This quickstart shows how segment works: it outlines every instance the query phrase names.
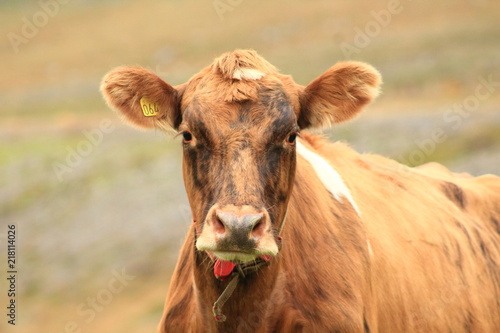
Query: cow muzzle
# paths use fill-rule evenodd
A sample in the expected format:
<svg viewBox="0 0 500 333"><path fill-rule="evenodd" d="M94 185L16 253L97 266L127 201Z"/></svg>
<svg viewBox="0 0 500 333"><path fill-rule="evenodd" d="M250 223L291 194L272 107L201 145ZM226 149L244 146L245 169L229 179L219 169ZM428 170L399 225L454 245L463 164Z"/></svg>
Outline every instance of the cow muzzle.
<svg viewBox="0 0 500 333"><path fill-rule="evenodd" d="M201 232L197 239L196 244L197 249L201 251L209 251L219 258L224 260L233 261L240 261L244 262L253 260L261 255L274 256L278 253L278 247L274 238L269 214L264 210L258 210L251 206L226 206L214 205L209 211Z"/></svg>

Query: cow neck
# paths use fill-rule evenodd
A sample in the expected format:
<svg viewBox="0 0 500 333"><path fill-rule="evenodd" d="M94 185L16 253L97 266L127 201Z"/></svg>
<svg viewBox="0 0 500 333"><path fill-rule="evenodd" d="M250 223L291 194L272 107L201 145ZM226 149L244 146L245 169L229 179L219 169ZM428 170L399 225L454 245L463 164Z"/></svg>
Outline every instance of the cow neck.
<svg viewBox="0 0 500 333"><path fill-rule="evenodd" d="M222 308L229 299L235 290L240 280L245 278L248 275L257 272L262 267L269 264L271 260L265 260L260 257L252 261L244 263L239 262L235 264L235 268L231 274L229 282L219 297L214 303L212 309L214 320L218 322L225 322L227 318L222 312ZM277 238L278 244L278 249L280 252L282 245L282 237L281 235L284 228L288 210L288 205L280 225ZM208 251L205 251L214 265L218 259L214 254ZM193 228L194 232L194 240L195 252L196 250L196 243L197 237L196 228Z"/></svg>

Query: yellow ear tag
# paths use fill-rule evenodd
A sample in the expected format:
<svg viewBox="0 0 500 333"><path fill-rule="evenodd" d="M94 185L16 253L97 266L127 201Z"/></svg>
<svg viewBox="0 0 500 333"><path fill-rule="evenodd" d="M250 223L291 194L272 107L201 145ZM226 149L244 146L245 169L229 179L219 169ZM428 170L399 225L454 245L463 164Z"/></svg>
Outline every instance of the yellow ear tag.
<svg viewBox="0 0 500 333"><path fill-rule="evenodd" d="M157 104L155 103L150 102L146 97L142 97L140 100L140 103L144 116L148 117L155 116L158 114L159 114L159 109Z"/></svg>

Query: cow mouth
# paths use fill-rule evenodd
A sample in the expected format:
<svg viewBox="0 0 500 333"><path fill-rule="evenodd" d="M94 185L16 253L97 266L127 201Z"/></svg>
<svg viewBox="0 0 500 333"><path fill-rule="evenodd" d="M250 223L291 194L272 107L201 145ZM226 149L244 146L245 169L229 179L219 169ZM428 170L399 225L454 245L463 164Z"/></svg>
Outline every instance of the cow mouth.
<svg viewBox="0 0 500 333"><path fill-rule="evenodd" d="M205 252L213 259L218 259L235 262L246 262L253 261L261 257L270 258L274 257L278 254L279 250L278 242L271 233L265 235L257 242L240 242L240 244L228 242L223 240L219 241L213 233L203 232L197 239L195 245L197 250L201 252Z"/></svg>
<svg viewBox="0 0 500 333"><path fill-rule="evenodd" d="M212 250L211 253L217 258L225 261L238 262L249 262L254 261L258 258L265 258L264 260L268 261L269 259L273 257L277 254L272 251L258 252L253 252L231 251L220 251Z"/></svg>

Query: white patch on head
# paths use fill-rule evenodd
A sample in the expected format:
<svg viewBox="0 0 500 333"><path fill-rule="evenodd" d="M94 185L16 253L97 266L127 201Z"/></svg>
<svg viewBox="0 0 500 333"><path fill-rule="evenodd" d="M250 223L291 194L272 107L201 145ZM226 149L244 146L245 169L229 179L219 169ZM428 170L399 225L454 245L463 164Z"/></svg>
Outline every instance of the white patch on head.
<svg viewBox="0 0 500 333"><path fill-rule="evenodd" d="M239 80L258 80L265 76L266 74L256 69L248 68L239 68L234 71L232 78Z"/></svg>
<svg viewBox="0 0 500 333"><path fill-rule="evenodd" d="M310 163L319 178L326 188L334 197L337 201L342 202L342 197L346 198L359 215L361 214L353 198L349 189L345 184L341 176L324 158L314 152L309 150L297 139L297 152Z"/></svg>

